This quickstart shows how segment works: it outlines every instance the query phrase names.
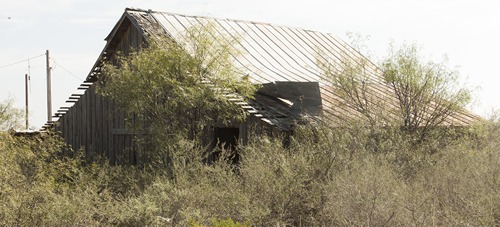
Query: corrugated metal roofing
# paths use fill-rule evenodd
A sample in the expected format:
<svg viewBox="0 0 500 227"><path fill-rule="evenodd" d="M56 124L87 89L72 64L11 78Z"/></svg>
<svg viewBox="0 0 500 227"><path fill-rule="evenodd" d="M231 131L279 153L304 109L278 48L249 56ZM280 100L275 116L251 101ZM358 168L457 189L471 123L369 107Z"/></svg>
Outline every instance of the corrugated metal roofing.
<svg viewBox="0 0 500 227"><path fill-rule="evenodd" d="M242 51L242 56L235 56L235 62L243 75L248 75L253 82L264 84L281 81L302 82L318 82L320 86L324 116L341 122L347 118L357 118L361 117L360 113L350 106L340 97L336 93L330 82L323 74L317 63L318 59L331 62L338 62L349 61L366 63L367 69L370 76L372 85L370 90L373 96L383 100L388 109L397 110L397 101L387 85L383 82L382 73L378 67L343 41L330 34L302 29L256 22L195 16L190 16L165 12L149 11L128 8L120 21L127 15L146 34L153 36L167 35L175 39L181 39L187 28L212 23L217 26L217 37L230 37L241 41L234 44L234 48ZM473 114L464 111L456 114L447 119L447 124L458 125L468 125L481 118Z"/></svg>

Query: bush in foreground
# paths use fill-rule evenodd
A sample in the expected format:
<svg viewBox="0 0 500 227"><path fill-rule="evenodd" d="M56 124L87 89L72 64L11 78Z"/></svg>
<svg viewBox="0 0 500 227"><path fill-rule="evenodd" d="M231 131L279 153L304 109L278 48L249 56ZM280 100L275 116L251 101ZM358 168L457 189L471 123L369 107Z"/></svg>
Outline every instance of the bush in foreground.
<svg viewBox="0 0 500 227"><path fill-rule="evenodd" d="M42 225L49 226L72 225L168 225L225 226L252 225L256 226L365 225L379 226L394 225L498 225L500 220L500 164L498 124L493 123L477 131L474 137L463 136L445 146L425 145L414 147L393 129L380 129L376 134L363 128L339 129L298 130L287 149L283 148L279 140L255 139L247 146L240 148L242 160L237 167L221 160L211 165L202 164L203 150L188 142L180 142L173 153L171 170L150 167L111 166L103 160L85 164L78 151L62 157L59 153L63 145L58 139L48 136L32 139L21 139L2 133L0 147L0 225ZM438 148L437 152L425 152L429 147Z"/></svg>

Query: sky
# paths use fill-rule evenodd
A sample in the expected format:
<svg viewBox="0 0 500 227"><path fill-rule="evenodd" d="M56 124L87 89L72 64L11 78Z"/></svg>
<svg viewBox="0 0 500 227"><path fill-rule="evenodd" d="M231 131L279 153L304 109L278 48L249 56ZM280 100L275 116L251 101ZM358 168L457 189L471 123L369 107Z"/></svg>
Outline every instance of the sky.
<svg viewBox="0 0 500 227"><path fill-rule="evenodd" d="M500 87L500 74L498 70L500 47L500 2L493 0L311 0L304 1L286 0L105 0L0 0L0 103L8 99L13 100L16 108L24 109L25 103L24 74L30 74L29 104L30 114L30 128L38 129L47 122L46 91L46 74L45 51L50 50L52 72L52 113L56 112L61 106L70 106L65 102L71 94L78 93L77 88L87 76L105 45L104 38L108 35L127 7L175 13L237 19L262 22L330 33L348 42L348 33L354 33L366 38L366 46L374 63L385 55L389 44L415 43L422 48L422 52L429 58L439 60L446 55L452 68L457 66L461 76L460 81L473 90L473 103L467 108L477 114L487 118L494 110L500 109Z"/></svg>

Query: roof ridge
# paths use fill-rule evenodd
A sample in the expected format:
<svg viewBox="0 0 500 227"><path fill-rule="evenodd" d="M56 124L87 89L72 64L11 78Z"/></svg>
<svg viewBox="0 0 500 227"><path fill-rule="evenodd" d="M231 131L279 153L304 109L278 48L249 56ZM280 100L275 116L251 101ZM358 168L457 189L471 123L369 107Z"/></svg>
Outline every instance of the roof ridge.
<svg viewBox="0 0 500 227"><path fill-rule="evenodd" d="M274 26L286 28L299 29L305 31L312 32L316 32L326 34L332 36L334 35L329 32L324 32L315 30L307 29L300 27L292 26L288 25L276 24L265 22L255 21L251 20L247 20L228 18L224 18L213 16L188 15L188 14L177 13L161 11L157 11L149 9L147 10L139 8L131 8L129 7L125 9L125 12L132 11L146 13L155 13L166 14L172 16L177 16L195 18L209 19L218 20L224 20L234 22L238 22L256 24L270 26Z"/></svg>

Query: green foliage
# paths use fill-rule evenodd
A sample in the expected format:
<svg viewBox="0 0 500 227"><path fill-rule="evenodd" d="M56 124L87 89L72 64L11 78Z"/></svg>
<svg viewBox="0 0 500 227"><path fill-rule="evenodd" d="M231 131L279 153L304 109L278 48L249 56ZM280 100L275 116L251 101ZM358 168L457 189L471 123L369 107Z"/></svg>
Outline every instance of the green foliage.
<svg viewBox="0 0 500 227"><path fill-rule="evenodd" d="M326 54L318 53L317 64L326 78L330 80L335 93L344 100L343 104L357 111L359 115L353 114L350 123L362 122L376 131L379 127L392 126L401 126L402 131L410 136L414 143L420 143L426 139L434 140L433 136L439 137L443 134L453 133L454 127L442 127L457 124L449 120L453 115L465 111L464 107L470 102L471 91L461 86L458 82L458 72L449 68L445 61L440 62L426 61L415 45L403 45L398 48L391 46L388 55L380 64L381 69L355 51L341 50L338 58L329 59ZM359 47L362 43L357 38L353 46Z"/></svg>
<svg viewBox="0 0 500 227"><path fill-rule="evenodd" d="M341 98L341 101L335 105L344 105L348 108L357 111L345 116L343 126L349 126L351 123L356 124L361 123L371 127L380 127L390 125L399 125L399 117L396 113L394 96L381 75L382 73L378 66L371 62L366 56L371 54L365 44L368 37L363 37L358 34L347 33L350 39L350 47L343 49L331 50L334 54L328 53L318 50L316 58L316 64L321 71L323 78L330 83L334 93ZM361 55L362 51L366 55Z"/></svg>
<svg viewBox="0 0 500 227"><path fill-rule="evenodd" d="M241 163L237 166L220 161L208 166L202 162L203 151L188 140L178 143L172 157L173 170L134 166L112 166L101 159L85 165L80 152L65 151L68 156L61 156L62 142L48 134L33 138L15 138L7 134L0 135L0 226L53 226L86 225L163 226L167 225L194 226L317 226L374 225L383 226L414 225L424 226L441 225L472 225L495 226L500 222L500 151L499 122L493 122L475 130L470 136L463 135L446 146L437 146L425 143L417 147L404 143L405 139L397 129L381 128L374 133L363 125L340 129L317 127L313 130L307 126L298 128L287 149L283 148L279 139L253 138L249 145L241 148ZM429 147L440 148L439 152L428 152Z"/></svg>
<svg viewBox="0 0 500 227"><path fill-rule="evenodd" d="M448 68L446 61L440 62L429 61L425 62L419 53L418 48L414 45L405 45L396 49L392 47L387 57L381 64L384 72L385 81L390 85L396 96L399 102L399 110L402 120L401 125L411 132L418 132L424 137L434 126L443 125L447 118L463 108L470 102L470 92L467 88L460 87L457 81L458 77L458 72Z"/></svg>
<svg viewBox="0 0 500 227"><path fill-rule="evenodd" d="M383 99L374 95L374 89L376 89L376 76L371 72L376 67L364 57L349 50L340 50L338 54L340 56L331 57L327 54L320 52L317 53L317 64L326 78L331 84L336 94L345 100L344 104L357 111L362 117L362 119L355 118L351 120L366 120L368 124L374 126L378 124L383 123L388 120L385 116Z"/></svg>
<svg viewBox="0 0 500 227"><path fill-rule="evenodd" d="M217 220L213 219L212 221L212 225L215 227L248 227L252 226L248 221L244 223L235 222L230 218L223 220Z"/></svg>
<svg viewBox="0 0 500 227"><path fill-rule="evenodd" d="M60 203L68 202L70 195L66 193L76 182L80 175L80 162L77 153L74 158L66 157L62 157L59 152L64 147L62 142L47 135L27 138L14 138L7 134L2 134L0 142L0 164L2 167L0 170L0 200L2 204L0 208L0 225L53 225L50 221L58 220L59 224L72 223L62 219L67 215L71 215L77 212L77 207L69 206L62 212L58 211L57 207ZM58 200L62 196L66 201Z"/></svg>
<svg viewBox="0 0 500 227"><path fill-rule="evenodd" d="M2 102L4 103L0 103L0 131L5 131L11 129L17 129L22 128L23 112L23 111L19 109L13 108L13 100L8 99Z"/></svg>
<svg viewBox="0 0 500 227"><path fill-rule="evenodd" d="M212 225L209 226L218 227L248 227L253 226L248 222L243 223L235 222L230 218L224 220L220 220L212 219ZM190 223L189 222L189 226L194 227L202 227L205 225L202 225L197 222L194 222L194 221Z"/></svg>
<svg viewBox="0 0 500 227"><path fill-rule="evenodd" d="M125 208L132 207L132 203L127 198L140 194L147 185L145 179L152 179L151 174L134 168L118 167L113 167L102 161L86 166L81 152L74 152L64 146L63 142L56 135L47 134L25 137L16 137L3 133L0 137L0 204L0 226L89 226L140 223L136 219L140 218L140 212L135 211L133 219L129 217L130 213L123 213ZM60 153L64 150L65 154Z"/></svg>
<svg viewBox="0 0 500 227"><path fill-rule="evenodd" d="M117 56L115 62L107 62L103 68L103 75L99 78L102 82L98 92L112 99L126 114L129 128L136 132L142 140L149 150L157 149L163 151L173 150L177 141L184 139L196 139L200 140L204 127L219 124L229 124L233 121L241 121L245 116L244 111L228 99L232 97L251 98L256 88L233 64L234 58L239 55L239 51L233 48L238 42L236 38L224 35L215 36L218 26L209 23L202 26L196 26L188 29L176 37L158 40L149 40L149 47L138 50L128 56ZM158 157L165 157L164 153L159 153ZM157 157L150 160L159 160Z"/></svg>

